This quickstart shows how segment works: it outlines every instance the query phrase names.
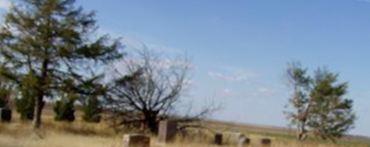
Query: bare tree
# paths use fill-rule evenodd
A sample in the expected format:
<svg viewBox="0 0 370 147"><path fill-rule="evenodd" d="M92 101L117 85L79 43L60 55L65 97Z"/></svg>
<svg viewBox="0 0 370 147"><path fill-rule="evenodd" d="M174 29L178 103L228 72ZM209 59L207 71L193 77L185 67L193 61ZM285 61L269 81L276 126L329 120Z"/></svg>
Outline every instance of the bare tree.
<svg viewBox="0 0 370 147"><path fill-rule="evenodd" d="M114 78L113 82L110 86L111 91L108 100L108 104L106 105L113 113L114 118L120 118L121 120L118 124L140 124L151 131L152 133L156 133L158 129L158 122L169 117L174 111L174 105L179 101L181 96L188 81L188 72L190 68L190 65L186 58L180 57L173 59L166 59L159 54L157 54L153 51L145 49L135 52L136 54L126 58L118 64L117 69L118 77Z"/></svg>

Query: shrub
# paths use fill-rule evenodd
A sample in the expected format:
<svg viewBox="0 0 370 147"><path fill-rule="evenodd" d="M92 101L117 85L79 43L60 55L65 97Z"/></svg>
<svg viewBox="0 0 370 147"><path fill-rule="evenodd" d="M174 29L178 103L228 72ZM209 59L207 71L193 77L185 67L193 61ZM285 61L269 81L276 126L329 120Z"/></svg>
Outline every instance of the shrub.
<svg viewBox="0 0 370 147"><path fill-rule="evenodd" d="M83 107L84 116L83 114L83 120L87 122L92 122L96 123L100 122L101 119L101 115L102 109L101 109L99 100L95 97L90 97L92 98L88 98L86 103Z"/></svg>
<svg viewBox="0 0 370 147"><path fill-rule="evenodd" d="M6 101L2 98L0 98L0 108L2 108L6 106Z"/></svg>
<svg viewBox="0 0 370 147"><path fill-rule="evenodd" d="M74 104L75 100L74 99L66 98L62 98L62 99L56 102L54 108L55 116L55 120L58 121L64 121L71 122L75 120L75 117L74 112L75 114Z"/></svg>
<svg viewBox="0 0 370 147"><path fill-rule="evenodd" d="M34 106L35 108L34 98L30 97L22 97L15 100L16 107L16 111L20 114L21 120L32 120L34 116Z"/></svg>
<svg viewBox="0 0 370 147"><path fill-rule="evenodd" d="M7 107L8 105L8 101L9 91L6 89L0 89L0 108Z"/></svg>

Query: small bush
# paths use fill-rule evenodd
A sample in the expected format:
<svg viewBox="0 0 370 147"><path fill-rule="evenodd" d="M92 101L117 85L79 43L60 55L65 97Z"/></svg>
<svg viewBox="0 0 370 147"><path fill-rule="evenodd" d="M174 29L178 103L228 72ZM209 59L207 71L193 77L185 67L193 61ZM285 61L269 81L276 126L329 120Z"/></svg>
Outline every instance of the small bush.
<svg viewBox="0 0 370 147"><path fill-rule="evenodd" d="M83 107L83 113L84 111L83 119L84 121L89 122L99 123L101 119L101 114L102 110L100 106L100 103L98 99L94 97L91 97L90 99L89 97L86 103Z"/></svg>
<svg viewBox="0 0 370 147"><path fill-rule="evenodd" d="M3 97L0 97L0 108L6 107L8 104L7 99Z"/></svg>
<svg viewBox="0 0 370 147"><path fill-rule="evenodd" d="M58 121L64 121L71 122L75 120L75 117L74 112L75 114L74 104L75 100L73 99L63 98L65 99L60 100L56 102L54 108L55 116L55 120Z"/></svg>
<svg viewBox="0 0 370 147"><path fill-rule="evenodd" d="M2 108L6 106L6 103L4 99L2 98L0 98L0 108Z"/></svg>
<svg viewBox="0 0 370 147"><path fill-rule="evenodd" d="M18 94L17 92L17 99L15 99L16 111L20 114L21 120L32 120L34 117L35 104L35 100L37 96L37 92L36 87L37 79L35 75L31 73L30 73L21 78L21 86L17 87Z"/></svg>
<svg viewBox="0 0 370 147"><path fill-rule="evenodd" d="M1 88L0 89L0 108L8 107L9 103L9 98L11 91L8 89L3 87Z"/></svg>
<svg viewBox="0 0 370 147"><path fill-rule="evenodd" d="M34 106L35 108L34 98L30 97L22 97L15 100L16 107L16 111L20 114L21 120L32 120L34 116Z"/></svg>

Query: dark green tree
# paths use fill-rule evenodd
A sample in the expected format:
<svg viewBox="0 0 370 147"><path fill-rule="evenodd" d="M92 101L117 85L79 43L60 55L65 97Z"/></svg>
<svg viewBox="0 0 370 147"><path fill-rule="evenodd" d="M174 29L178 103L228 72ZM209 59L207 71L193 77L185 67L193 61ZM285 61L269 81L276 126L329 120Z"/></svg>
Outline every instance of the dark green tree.
<svg viewBox="0 0 370 147"><path fill-rule="evenodd" d="M0 77L0 108L4 108L9 107L9 102L10 102L13 91L13 87L11 82L8 81L10 80L5 79Z"/></svg>
<svg viewBox="0 0 370 147"><path fill-rule="evenodd" d="M55 118L56 121L64 121L71 122L75 120L75 110L74 105L76 98L76 97L69 95L67 97L63 97L62 99L57 101L54 106Z"/></svg>
<svg viewBox="0 0 370 147"><path fill-rule="evenodd" d="M347 132L354 127L355 115L352 109L353 105L353 100L345 98L346 92L347 94L348 84L346 83L338 83L338 75L330 72L324 69L318 69L315 74L315 78L313 82L314 86L311 92L312 105L310 110L311 114L309 119L308 124L312 129L314 134L324 139L329 139L333 141L337 138L341 137Z"/></svg>
<svg viewBox="0 0 370 147"><path fill-rule="evenodd" d="M21 79L22 84L21 85L18 89L19 91L15 100L16 108L17 112L20 114L21 120L32 120L34 117L35 100L36 94L35 96L35 91L31 90L33 85L34 85L35 81L31 81L35 78L32 77L32 75L26 75Z"/></svg>
<svg viewBox="0 0 370 147"><path fill-rule="evenodd" d="M3 91L1 88L0 93L1 97L0 98L0 108L6 107L8 103L8 101L7 97L4 97L4 93L7 91Z"/></svg>
<svg viewBox="0 0 370 147"><path fill-rule="evenodd" d="M123 55L118 50L120 46L119 41L113 41L106 35L100 36L94 32L97 28L93 12L85 13L81 7L74 6L75 0L21 0L16 6L11 8L5 16L4 22L0 29L0 63L1 61L0 75L4 78L11 80L16 84L18 88L27 87L30 92L34 94L35 103L33 124L35 129L39 128L41 124L41 117L45 99L51 99L61 97L66 94L83 92L83 90L79 90L79 86L88 80L97 76L101 76L104 70L100 69L110 62L120 58ZM24 86L25 82L28 86Z"/></svg>
<svg viewBox="0 0 370 147"><path fill-rule="evenodd" d="M17 112L20 114L21 120L32 120L34 117L34 100L35 102L34 97L27 97L21 96L23 97L18 98L15 100L16 108Z"/></svg>
<svg viewBox="0 0 370 147"><path fill-rule="evenodd" d="M103 107L100 100L105 98L105 97L107 93L107 87L102 84L101 83L102 77L97 77L95 78L85 82L81 85L79 86L82 91L84 92L80 92L85 94L81 95L80 94L80 99L79 101L82 105L83 116L83 120L87 122L92 122L99 123L101 119L101 115Z"/></svg>
<svg viewBox="0 0 370 147"><path fill-rule="evenodd" d="M9 107L10 96L11 94L11 90L5 87L0 87L0 108Z"/></svg>
<svg viewBox="0 0 370 147"><path fill-rule="evenodd" d="M101 118L102 108L99 99L95 97L89 97L91 98L87 98L87 102L86 103L83 107L83 109L82 109L84 113L83 116L83 120L87 122L92 122L96 123L100 122Z"/></svg>
<svg viewBox="0 0 370 147"><path fill-rule="evenodd" d="M326 69L319 68L315 73L313 77L307 75L307 69L302 68L300 64L294 63L288 69L288 75L290 83L292 84L294 93L290 100L290 104L294 111L288 112L288 116L293 124L297 125L299 132L298 138L303 141L309 132L313 133L316 136L320 137L325 140L329 138L332 142L343 136L347 132L354 127L355 115L353 111L353 100L345 98L349 84L338 82L338 74L331 73Z"/></svg>
<svg viewBox="0 0 370 147"><path fill-rule="evenodd" d="M0 82L0 108L9 107L10 95L11 97L12 92L11 87L8 85L4 83Z"/></svg>

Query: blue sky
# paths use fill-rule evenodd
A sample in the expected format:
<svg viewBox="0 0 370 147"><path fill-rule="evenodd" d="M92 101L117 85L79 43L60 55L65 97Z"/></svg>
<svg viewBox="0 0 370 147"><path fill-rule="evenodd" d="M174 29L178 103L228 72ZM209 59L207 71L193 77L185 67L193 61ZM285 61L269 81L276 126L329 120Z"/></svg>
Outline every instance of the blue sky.
<svg viewBox="0 0 370 147"><path fill-rule="evenodd" d="M140 42L171 52L184 51L191 57L194 68L192 72L192 86L188 91L187 97L191 98L196 105L211 101L222 105L223 109L211 117L216 119L246 123L279 126L285 127L288 123L283 115L284 107L290 94L284 78L284 72L287 62L298 60L311 69L321 66L327 66L330 70L340 73L341 81L348 81L350 85L348 97L354 100L355 110L358 116L356 127L351 133L370 136L370 107L370 0L239 0L228 1L224 0L197 0L189 1L157 0L153 1L147 0L78 0L78 3L88 10L96 10L100 31L109 33L115 36L123 36L127 43ZM5 8L7 5L5 0L0 0L0 7Z"/></svg>

